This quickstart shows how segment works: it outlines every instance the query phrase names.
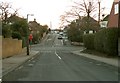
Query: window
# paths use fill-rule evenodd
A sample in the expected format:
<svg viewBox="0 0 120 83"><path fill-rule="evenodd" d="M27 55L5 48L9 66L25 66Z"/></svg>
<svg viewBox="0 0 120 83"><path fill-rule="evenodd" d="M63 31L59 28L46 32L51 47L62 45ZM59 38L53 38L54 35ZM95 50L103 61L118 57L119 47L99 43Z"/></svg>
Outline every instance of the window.
<svg viewBox="0 0 120 83"><path fill-rule="evenodd" d="M115 7L114 11L115 9L115 14L118 14L118 4L115 4L115 5L114 9Z"/></svg>

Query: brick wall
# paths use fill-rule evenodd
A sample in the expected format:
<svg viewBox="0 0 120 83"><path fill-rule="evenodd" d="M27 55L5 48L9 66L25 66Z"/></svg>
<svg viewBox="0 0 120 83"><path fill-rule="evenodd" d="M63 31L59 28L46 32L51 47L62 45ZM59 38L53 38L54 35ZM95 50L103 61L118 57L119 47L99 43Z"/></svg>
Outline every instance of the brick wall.
<svg viewBox="0 0 120 83"><path fill-rule="evenodd" d="M108 21L108 27L111 27L109 28L114 27L118 27L118 14L115 14L115 5L118 4L118 0L114 0L111 11Z"/></svg>
<svg viewBox="0 0 120 83"><path fill-rule="evenodd" d="M4 58L16 55L21 53L22 51L22 40L15 39L9 38L2 38L2 58Z"/></svg>

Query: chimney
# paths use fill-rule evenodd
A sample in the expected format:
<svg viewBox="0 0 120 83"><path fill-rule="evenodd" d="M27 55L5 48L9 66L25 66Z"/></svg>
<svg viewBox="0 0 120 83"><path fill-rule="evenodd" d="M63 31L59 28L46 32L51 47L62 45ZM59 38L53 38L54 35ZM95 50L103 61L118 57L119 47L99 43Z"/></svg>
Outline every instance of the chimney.
<svg viewBox="0 0 120 83"><path fill-rule="evenodd" d="M35 23L36 21L36 19L34 18Z"/></svg>

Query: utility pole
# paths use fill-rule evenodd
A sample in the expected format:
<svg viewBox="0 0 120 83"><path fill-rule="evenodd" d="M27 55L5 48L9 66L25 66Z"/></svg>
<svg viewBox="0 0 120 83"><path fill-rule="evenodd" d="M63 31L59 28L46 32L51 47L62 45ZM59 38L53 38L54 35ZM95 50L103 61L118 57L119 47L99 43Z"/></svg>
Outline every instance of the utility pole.
<svg viewBox="0 0 120 83"><path fill-rule="evenodd" d="M98 0L98 6L99 10L98 17L98 22L100 25L100 14L101 10L100 12L101 2Z"/></svg>
<svg viewBox="0 0 120 83"><path fill-rule="evenodd" d="M120 0L118 3L118 8L119 6L118 11L118 28L120 29ZM120 30L119 30L119 31L120 31Z"/></svg>

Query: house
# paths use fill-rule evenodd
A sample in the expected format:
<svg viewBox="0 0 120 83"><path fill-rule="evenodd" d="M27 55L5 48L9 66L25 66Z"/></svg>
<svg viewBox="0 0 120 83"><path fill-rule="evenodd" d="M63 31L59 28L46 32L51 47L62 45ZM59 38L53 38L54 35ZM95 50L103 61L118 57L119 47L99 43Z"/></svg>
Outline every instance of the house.
<svg viewBox="0 0 120 83"><path fill-rule="evenodd" d="M102 28L107 28L108 20L108 19L110 15L108 15L104 18L103 19L102 21L101 19L100 26Z"/></svg>
<svg viewBox="0 0 120 83"><path fill-rule="evenodd" d="M107 24L108 28L114 27L118 27L118 23L119 11L119 0L114 0L111 10L110 15L108 21L108 26ZM120 23L119 22L119 24L120 24Z"/></svg>
<svg viewBox="0 0 120 83"><path fill-rule="evenodd" d="M83 17L80 22L80 26L81 30L84 30L86 34L86 31L89 31L89 33L93 33L99 30L100 25L98 23L94 18L90 17L89 18L89 26L88 23L88 17ZM88 29L88 27L89 27L89 28Z"/></svg>
<svg viewBox="0 0 120 83"><path fill-rule="evenodd" d="M33 20L35 21L30 21L29 24L29 30L30 30L32 34L37 33L39 33L40 25L40 24L36 22L36 19Z"/></svg>

